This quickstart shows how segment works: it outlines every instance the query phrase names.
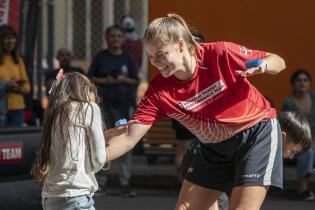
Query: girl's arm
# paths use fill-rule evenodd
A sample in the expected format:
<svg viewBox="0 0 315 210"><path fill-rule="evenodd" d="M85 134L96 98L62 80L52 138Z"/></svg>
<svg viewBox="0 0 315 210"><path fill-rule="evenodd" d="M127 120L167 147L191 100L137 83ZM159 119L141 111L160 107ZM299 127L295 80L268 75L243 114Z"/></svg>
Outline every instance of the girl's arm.
<svg viewBox="0 0 315 210"><path fill-rule="evenodd" d="M146 125L133 121L128 124L128 128L126 132L118 136L112 137L109 141L109 145L107 148L107 155L108 161L114 160L132 149L141 139L144 135L150 128L153 125Z"/></svg>
<svg viewBox="0 0 315 210"><path fill-rule="evenodd" d="M92 112L90 116L93 116L93 118L89 118L93 121L89 121L87 122L91 122L91 138L89 139L90 147L91 154L90 154L94 172L98 172L104 165L106 160L105 139L102 126L101 112L100 109L97 104L91 102L92 106Z"/></svg>
<svg viewBox="0 0 315 210"><path fill-rule="evenodd" d="M128 125L120 125L122 126L106 129L104 131L105 135L105 139L111 139L124 133L127 132Z"/></svg>

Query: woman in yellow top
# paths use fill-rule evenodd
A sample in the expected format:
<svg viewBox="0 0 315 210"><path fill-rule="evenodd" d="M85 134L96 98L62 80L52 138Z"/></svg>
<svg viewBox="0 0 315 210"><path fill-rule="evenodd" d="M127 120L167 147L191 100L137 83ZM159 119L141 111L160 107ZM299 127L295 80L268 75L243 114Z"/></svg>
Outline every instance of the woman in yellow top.
<svg viewBox="0 0 315 210"><path fill-rule="evenodd" d="M5 81L6 88L7 94L7 110L8 108L7 117L7 125L14 126L20 126L23 124L24 112L25 104L23 95L28 94L31 88L29 80L26 71L24 63L19 53L18 42L17 44L18 37L16 32L11 26L7 25L2 25L0 28L0 80Z"/></svg>

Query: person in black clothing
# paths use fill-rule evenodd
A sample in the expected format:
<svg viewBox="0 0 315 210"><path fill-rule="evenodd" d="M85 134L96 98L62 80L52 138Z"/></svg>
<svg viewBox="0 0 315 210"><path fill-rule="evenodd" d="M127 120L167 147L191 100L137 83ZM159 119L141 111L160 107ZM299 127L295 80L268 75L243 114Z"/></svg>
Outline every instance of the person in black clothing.
<svg viewBox="0 0 315 210"><path fill-rule="evenodd" d="M94 58L89 71L89 75L99 88L100 94L102 100L101 104L101 108L105 116L105 121L107 128L114 127L114 123L119 119L124 118L128 120L131 114L130 109L134 100L131 93L138 84L137 70L133 61L129 54L123 52L122 47L124 39L123 31L118 25L114 25L107 28L105 32L105 37L108 48L99 52ZM120 167L119 173L121 189L121 194L126 197L135 197L137 193L131 191L129 182L131 175L130 173L131 169L131 153L129 152L117 160ZM105 174L102 172L96 175L100 188L105 190L107 178Z"/></svg>
<svg viewBox="0 0 315 210"><path fill-rule="evenodd" d="M64 73L74 72L78 72L84 74L84 71L80 68L72 66L71 67L71 62L73 58L71 51L65 48L62 48L57 51L57 58L59 62L60 66L60 68L48 71L46 75L46 86L47 90L49 90L53 82L54 81L55 81L57 74L61 68L63 69Z"/></svg>
<svg viewBox="0 0 315 210"><path fill-rule="evenodd" d="M72 66L70 62L74 59L73 58L71 51L65 48L60 48L57 52L57 53L56 57L59 62L59 68L55 69L50 69L46 72L45 77L46 95L48 95L49 90L50 90L53 83L56 79L56 77L60 69L64 69L63 70L64 73L77 72L82 74L86 74L85 73L82 68ZM43 115L45 108L45 106L43 107L42 101L32 99L32 101L29 105L32 113L31 114L26 121L26 123L30 126L39 126L39 125L43 120Z"/></svg>

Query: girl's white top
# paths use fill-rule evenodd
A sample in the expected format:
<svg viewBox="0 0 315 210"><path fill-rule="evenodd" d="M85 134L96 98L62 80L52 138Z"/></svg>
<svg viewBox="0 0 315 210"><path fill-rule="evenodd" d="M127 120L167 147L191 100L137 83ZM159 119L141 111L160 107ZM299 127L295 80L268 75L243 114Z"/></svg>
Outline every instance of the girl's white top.
<svg viewBox="0 0 315 210"><path fill-rule="evenodd" d="M52 132L52 143L50 153L49 172L45 180L42 192L42 197L73 197L83 195L93 195L98 188L98 185L94 174L99 171L104 166L106 159L105 140L102 128L101 112L99 106L95 103L91 102L90 105L88 103L84 104L84 110L86 110L86 116L74 117L78 103L71 103L72 108L73 106L70 116L69 130L70 138L66 146L63 144L58 136L58 132ZM90 132L90 139L87 138L87 132Z"/></svg>

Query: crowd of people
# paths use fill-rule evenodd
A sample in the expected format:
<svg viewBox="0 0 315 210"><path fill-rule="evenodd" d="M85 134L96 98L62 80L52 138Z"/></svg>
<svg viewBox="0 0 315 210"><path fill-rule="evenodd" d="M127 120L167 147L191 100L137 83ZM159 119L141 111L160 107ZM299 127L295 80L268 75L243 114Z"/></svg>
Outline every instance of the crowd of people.
<svg viewBox="0 0 315 210"><path fill-rule="evenodd" d="M192 31L181 17L175 14L170 14L164 17L153 20L146 30L142 40L135 30L136 25L132 16L124 16L120 25L112 25L105 30L104 37L108 47L95 55L87 72L70 64L73 58L70 50L63 48L59 49L56 56L61 68L48 70L45 81L47 87L48 103L42 123L43 130L38 153L32 169L36 182L42 186L42 204L44 209L74 209L78 205L87 209L94 209L93 193L106 193L107 171L102 169L112 162L119 165L119 182L122 196L129 197L138 196L130 187L132 160L130 152L150 128L156 120L167 117L172 119L178 141L175 163L182 186L175 210L194 209L206 210L225 209L259 209L270 187L283 188L283 158L292 158L296 155L299 185L297 190L300 198L304 200L315 200L315 195L309 187L309 180L314 171L315 159L314 141L315 129L315 96L311 89L311 75L304 69L297 70L291 77L292 93L284 102L282 110L277 114L275 109L265 97L249 82L248 77L258 74L275 75L286 69L284 60L276 54L259 50L252 50L231 42L205 43L201 35ZM0 126L22 126L24 122L24 96L30 93L31 87L23 61L19 53L17 33L9 25L2 25L0 31ZM143 49L147 52L150 63L161 72L150 82L149 87L139 105L136 104L137 89ZM127 119L129 124L115 128L115 122L123 118ZM246 67L245 63L252 60L259 61L258 66ZM240 48L247 49L247 53L243 53Z"/></svg>

